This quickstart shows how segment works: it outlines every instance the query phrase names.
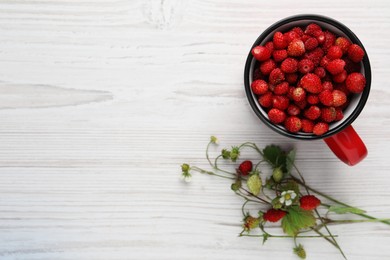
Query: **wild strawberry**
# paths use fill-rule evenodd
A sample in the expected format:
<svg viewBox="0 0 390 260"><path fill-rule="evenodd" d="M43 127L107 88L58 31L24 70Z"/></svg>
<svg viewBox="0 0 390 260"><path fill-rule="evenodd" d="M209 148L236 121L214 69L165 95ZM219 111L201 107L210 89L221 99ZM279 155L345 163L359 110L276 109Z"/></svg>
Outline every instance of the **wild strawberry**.
<svg viewBox="0 0 390 260"><path fill-rule="evenodd" d="M241 174L241 175L245 176L249 174L252 170L253 165L251 161L247 160L245 161L244 161L240 164L238 169Z"/></svg>
<svg viewBox="0 0 390 260"><path fill-rule="evenodd" d="M344 37L338 37L335 42L335 45L340 47L343 53L343 54L347 52L349 47L351 44L351 42L347 39Z"/></svg>
<svg viewBox="0 0 390 260"><path fill-rule="evenodd" d="M280 62L284 60L288 57L287 51L284 49L280 50L275 50L272 52L272 56L273 58L276 62Z"/></svg>
<svg viewBox="0 0 390 260"><path fill-rule="evenodd" d="M321 117L322 121L329 123L335 120L336 116L336 111L334 107L325 107L321 109Z"/></svg>
<svg viewBox="0 0 390 260"><path fill-rule="evenodd" d="M340 73L344 70L345 65L345 61L341 59L336 59L331 61L330 61L326 67L326 68L332 75L336 75Z"/></svg>
<svg viewBox="0 0 390 260"><path fill-rule="evenodd" d="M287 73L286 75L285 73L285 77L286 81L290 84L293 84L297 82L298 78L298 74L296 73Z"/></svg>
<svg viewBox="0 0 390 260"><path fill-rule="evenodd" d="M268 90L268 85L266 81L262 80L256 80L252 82L251 87L252 90L254 94L260 95L265 94Z"/></svg>
<svg viewBox="0 0 390 260"><path fill-rule="evenodd" d="M269 92L265 93L266 94L260 96L258 100L259 104L264 107L267 108L272 106L272 100L273 96L271 92Z"/></svg>
<svg viewBox="0 0 390 260"><path fill-rule="evenodd" d="M291 115L292 116L298 116L296 115L300 114L300 109L297 105L291 104L290 104L287 109L287 114Z"/></svg>
<svg viewBox="0 0 390 260"><path fill-rule="evenodd" d="M363 49L358 45L357 44L353 44L349 46L347 53L349 58L354 62L359 62L363 59L364 55L365 54Z"/></svg>
<svg viewBox="0 0 390 260"><path fill-rule="evenodd" d="M325 36L323 32L320 32L316 38L319 44L322 45L325 43Z"/></svg>
<svg viewBox="0 0 390 260"><path fill-rule="evenodd" d="M303 29L299 27L295 27L291 30L298 34L299 37L302 37L304 34L303 30L301 30Z"/></svg>
<svg viewBox="0 0 390 260"><path fill-rule="evenodd" d="M301 101L294 101L295 105L297 105L301 110L305 109L306 105L307 107L307 102L305 99Z"/></svg>
<svg viewBox="0 0 390 260"><path fill-rule="evenodd" d="M333 89L333 85L331 81L324 81L322 85L323 85L323 89L325 90L329 90L332 91Z"/></svg>
<svg viewBox="0 0 390 260"><path fill-rule="evenodd" d="M298 117L294 116L290 116L285 120L284 125L287 131L294 133L298 132L301 128L302 127L301 122L301 121Z"/></svg>
<svg viewBox="0 0 390 260"><path fill-rule="evenodd" d="M244 230L249 231L253 229L258 228L260 223L260 219L259 218L255 218L249 215L245 217L243 226Z"/></svg>
<svg viewBox="0 0 390 260"><path fill-rule="evenodd" d="M287 42L284 37L283 33L279 32L276 32L273 37L273 41L274 49L285 49L287 46Z"/></svg>
<svg viewBox="0 0 390 260"><path fill-rule="evenodd" d="M300 198L300 207L305 210L313 210L317 208L321 203L321 202L318 198L313 195L305 195Z"/></svg>
<svg viewBox="0 0 390 260"><path fill-rule="evenodd" d="M280 69L285 73L293 73L297 71L298 69L298 61L296 59L292 58L286 58L281 64Z"/></svg>
<svg viewBox="0 0 390 260"><path fill-rule="evenodd" d="M304 89L300 87L298 87L294 89L292 95L292 99L295 101L299 102L303 100L305 100L306 96L306 93Z"/></svg>
<svg viewBox="0 0 390 260"><path fill-rule="evenodd" d="M326 67L331 60L326 56L322 57L322 58L320 62L320 66L326 68Z"/></svg>
<svg viewBox="0 0 390 260"><path fill-rule="evenodd" d="M335 121L339 121L343 119L344 115L342 109L340 108L336 108L336 116Z"/></svg>
<svg viewBox="0 0 390 260"><path fill-rule="evenodd" d="M319 107L314 105L311 106L307 109L304 111L304 116L309 119L311 120L315 120L320 117L321 113L321 111Z"/></svg>
<svg viewBox="0 0 390 260"><path fill-rule="evenodd" d="M315 124L313 128L313 133L318 136L325 134L329 129L329 125L328 124L323 122L318 122L320 123Z"/></svg>
<svg viewBox="0 0 390 260"><path fill-rule="evenodd" d="M276 85L280 83L285 80L285 78L284 73L280 70L282 69L277 68L273 70L272 70L269 76L269 83L273 85Z"/></svg>
<svg viewBox="0 0 390 260"><path fill-rule="evenodd" d="M273 123L277 124L281 123L286 119L286 115L285 112L276 108L273 108L269 110L268 114L269 120Z"/></svg>
<svg viewBox="0 0 390 260"><path fill-rule="evenodd" d="M275 95L277 96L273 96L272 103L272 107L275 108L282 110L286 110L289 104L289 99L285 96L279 95Z"/></svg>
<svg viewBox="0 0 390 260"><path fill-rule="evenodd" d="M336 36L332 33L328 31L325 31L324 33L324 37L323 48L325 51L329 49L333 44L334 46L335 39L336 41Z"/></svg>
<svg viewBox="0 0 390 260"><path fill-rule="evenodd" d="M310 59L314 64L316 66L318 66L319 65L321 60L324 55L324 51L320 48L318 47L313 50L305 53L304 56L304 58Z"/></svg>
<svg viewBox="0 0 390 260"><path fill-rule="evenodd" d="M309 72L313 71L314 67L314 63L311 60L307 59L303 59L299 61L298 65L298 69L300 73L305 74L309 73Z"/></svg>
<svg viewBox="0 0 390 260"><path fill-rule="evenodd" d="M347 77L347 75L348 75L346 70L343 70L342 72L336 75L332 75L334 76L332 77L333 81L337 83L341 83L345 81Z"/></svg>
<svg viewBox="0 0 390 260"><path fill-rule="evenodd" d="M334 98L331 90L323 90L318 96L321 103L326 106L332 106L334 101L333 100Z"/></svg>
<svg viewBox="0 0 390 260"><path fill-rule="evenodd" d="M335 107L339 107L345 104L347 100L347 97L345 93L339 90L333 90L332 94L333 98L333 104Z"/></svg>
<svg viewBox="0 0 390 260"><path fill-rule="evenodd" d="M306 48L304 49L309 51L314 49L318 46L318 42L316 38L312 37L308 38L304 43L305 47Z"/></svg>
<svg viewBox="0 0 390 260"><path fill-rule="evenodd" d="M318 24L312 23L308 25L305 30L304 33L312 36L318 36L319 33L323 31L322 30L321 28Z"/></svg>
<svg viewBox="0 0 390 260"><path fill-rule="evenodd" d="M269 75L277 66L274 60L270 59L270 60L265 61L261 63L260 67L260 71L261 71L263 75Z"/></svg>
<svg viewBox="0 0 390 260"><path fill-rule="evenodd" d="M292 30L291 31L284 33L284 37L287 42L288 43L289 43L293 40L295 39L299 39L300 38L299 34L296 34L298 33Z"/></svg>
<svg viewBox="0 0 390 260"><path fill-rule="evenodd" d="M306 99L309 104L314 105L319 103L319 99L317 95L311 94L307 96L307 99Z"/></svg>
<svg viewBox="0 0 390 260"><path fill-rule="evenodd" d="M265 221L272 222L277 222L283 218L286 214L286 212L282 210L271 208L273 209L269 209L265 214L264 212L263 218Z"/></svg>
<svg viewBox="0 0 390 260"><path fill-rule="evenodd" d="M320 78L324 78L326 76L326 72L324 68L322 67L317 67L316 69L315 67L314 74L315 74Z"/></svg>
<svg viewBox="0 0 390 260"><path fill-rule="evenodd" d="M257 46L253 48L251 52L253 56L254 56L256 60L263 61L268 60L271 56L271 52L266 47L262 46Z"/></svg>
<svg viewBox="0 0 390 260"><path fill-rule="evenodd" d="M343 54L342 50L339 46L333 45L335 46L331 46L328 50L327 54L326 55L330 60L339 59L343 56Z"/></svg>
<svg viewBox="0 0 390 260"><path fill-rule="evenodd" d="M361 65L360 63L356 63L352 61L352 60L348 58L344 58L345 64L346 62L345 69L347 72L349 74L353 72L360 72L361 70Z"/></svg>
<svg viewBox="0 0 390 260"><path fill-rule="evenodd" d="M314 125L313 121L306 119L302 119L301 122L301 126L302 124L301 130L306 133L312 133Z"/></svg>
<svg viewBox="0 0 390 260"><path fill-rule="evenodd" d="M288 55L294 57L298 57L304 54L305 52L305 47L303 41L299 39L293 39L289 44L287 49Z"/></svg>
<svg viewBox="0 0 390 260"><path fill-rule="evenodd" d="M289 89L289 85L288 82L285 81L275 86L273 92L275 93L273 94L279 95L283 95L287 93L288 93Z"/></svg>
<svg viewBox="0 0 390 260"><path fill-rule="evenodd" d="M265 47L272 53L274 50L274 46L272 41L267 42L264 46Z"/></svg>
<svg viewBox="0 0 390 260"><path fill-rule="evenodd" d="M301 40L304 42L306 42L309 38L313 37L312 36L305 34L301 36Z"/></svg>
<svg viewBox="0 0 390 260"><path fill-rule="evenodd" d="M345 81L347 89L351 92L354 93L359 93L363 92L366 82L366 80L364 76L360 73L355 72L348 75L346 81Z"/></svg>
<svg viewBox="0 0 390 260"><path fill-rule="evenodd" d="M301 87L302 87L307 91L314 94L319 93L321 92L323 88L322 86L321 79L316 75L312 73L308 73L301 78L300 83Z"/></svg>

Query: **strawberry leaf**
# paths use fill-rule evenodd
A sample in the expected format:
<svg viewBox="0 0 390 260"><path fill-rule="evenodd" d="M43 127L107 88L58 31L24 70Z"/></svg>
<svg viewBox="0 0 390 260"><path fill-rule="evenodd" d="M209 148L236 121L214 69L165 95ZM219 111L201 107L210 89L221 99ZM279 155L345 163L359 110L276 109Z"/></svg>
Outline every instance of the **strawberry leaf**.
<svg viewBox="0 0 390 260"><path fill-rule="evenodd" d="M264 159L265 159L268 161L275 167L279 165L279 158L283 155L284 155L282 150L279 146L273 145L267 145L263 150Z"/></svg>
<svg viewBox="0 0 390 260"><path fill-rule="evenodd" d="M337 206L334 205L329 208L329 212L334 212L338 214L343 214L350 213L357 214L361 214L365 213L365 211L358 208L352 207Z"/></svg>
<svg viewBox="0 0 390 260"><path fill-rule="evenodd" d="M290 173L293 168L294 162L295 160L296 150L294 149L292 150L287 154L286 167L288 173Z"/></svg>
<svg viewBox="0 0 390 260"><path fill-rule="evenodd" d="M281 186L282 191L285 191L292 190L297 194L299 194L299 189L300 191L298 183L294 182L296 181L290 180L288 182L282 185Z"/></svg>
<svg viewBox="0 0 390 260"><path fill-rule="evenodd" d="M316 221L312 211L307 211L302 209L298 206L292 206L289 210L285 217L282 220L282 225L283 231L287 234L291 236L296 236L299 232L301 229L305 229L314 226L316 223Z"/></svg>
<svg viewBox="0 0 390 260"><path fill-rule="evenodd" d="M258 174L253 174L248 178L247 183L248 188L251 193L256 196L260 193L262 185L262 182Z"/></svg>

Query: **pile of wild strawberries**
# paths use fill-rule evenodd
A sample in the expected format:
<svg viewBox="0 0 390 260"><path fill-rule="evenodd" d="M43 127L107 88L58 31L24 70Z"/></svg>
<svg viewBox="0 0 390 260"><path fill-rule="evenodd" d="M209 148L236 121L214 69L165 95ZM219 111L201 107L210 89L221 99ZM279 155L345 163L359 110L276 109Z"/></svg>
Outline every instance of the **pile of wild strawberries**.
<svg viewBox="0 0 390 260"><path fill-rule="evenodd" d="M361 62L365 54L363 49L359 45L351 43L347 38L337 36L329 31L323 31L319 25L312 23L305 28L296 27L284 33L278 31L273 35L273 39L262 46L256 46L250 52L260 64L254 71L251 87L253 93L257 95L259 104L267 111L269 119L272 123L283 125L288 132L296 133L300 131L317 135L322 135L329 130L329 123L341 120L343 116L343 110L348 105L351 95L363 92L367 80L361 72Z"/></svg>

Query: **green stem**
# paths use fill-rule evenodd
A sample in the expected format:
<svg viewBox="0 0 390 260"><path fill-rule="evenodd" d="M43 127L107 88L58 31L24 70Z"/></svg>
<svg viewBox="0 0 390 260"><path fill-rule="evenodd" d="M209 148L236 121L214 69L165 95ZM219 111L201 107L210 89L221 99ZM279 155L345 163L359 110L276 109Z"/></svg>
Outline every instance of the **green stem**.
<svg viewBox="0 0 390 260"><path fill-rule="evenodd" d="M243 194L237 191L235 192L236 194L237 195L243 198L247 201L258 203L260 203L260 201L249 199L251 198L248 198Z"/></svg>
<svg viewBox="0 0 390 260"><path fill-rule="evenodd" d="M248 193L249 196L252 196L263 202L267 204L271 205L273 204L269 202L260 197L257 196L252 193L244 188L241 187L240 189L241 189Z"/></svg>
<svg viewBox="0 0 390 260"><path fill-rule="evenodd" d="M328 237L330 236L322 235L310 235L298 236L280 235L272 235L268 233L267 234L270 238L274 237L275 238L307 238L317 238ZM259 235L243 234L239 233L241 234L239 236L256 237L262 237L265 235Z"/></svg>
<svg viewBox="0 0 390 260"><path fill-rule="evenodd" d="M220 155L215 158L215 159L213 168L219 171L229 174L236 176L236 173L234 173L224 170L220 168L219 168L217 163L219 158L223 157L221 156L223 155Z"/></svg>
<svg viewBox="0 0 390 260"><path fill-rule="evenodd" d="M228 179L235 180L235 178L233 177L224 176L219 174L217 174L213 172L204 170L196 166L192 166L191 169L192 170L202 173L212 175L223 178Z"/></svg>

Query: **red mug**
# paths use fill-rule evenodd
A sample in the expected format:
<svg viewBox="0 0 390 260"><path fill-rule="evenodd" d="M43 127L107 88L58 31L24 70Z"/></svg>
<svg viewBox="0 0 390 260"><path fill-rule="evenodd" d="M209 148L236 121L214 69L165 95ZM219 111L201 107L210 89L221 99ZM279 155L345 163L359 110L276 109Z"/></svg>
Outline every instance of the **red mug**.
<svg viewBox="0 0 390 260"><path fill-rule="evenodd" d="M343 110L344 118L340 121L331 123L329 127L329 131L324 134L319 136L312 134L300 132L296 133L288 132L283 126L272 123L268 118L267 112L259 105L256 96L251 89L251 84L253 80L253 71L259 64L250 51L245 65L244 78L245 88L248 99L251 106L256 115L270 128L278 133L291 138L303 140L310 140L323 139L336 156L345 163L352 166L358 163L366 157L367 153L367 148L352 126L352 122L356 119L362 110L369 96L371 81L371 71L369 59L363 45L355 34L347 27L341 23L333 19L318 15L296 15L279 21L272 25L259 36L253 45L251 49L256 46L264 44L272 39L274 33L277 31L285 32L294 27L303 27L311 23L316 23L324 29L331 31L337 35L348 38L351 42L356 44L363 48L365 54L361 64L361 73L366 77L366 85L362 93L353 95L350 99L350 104Z"/></svg>

